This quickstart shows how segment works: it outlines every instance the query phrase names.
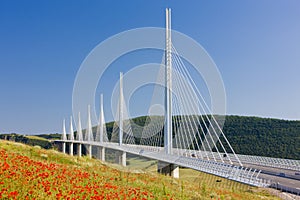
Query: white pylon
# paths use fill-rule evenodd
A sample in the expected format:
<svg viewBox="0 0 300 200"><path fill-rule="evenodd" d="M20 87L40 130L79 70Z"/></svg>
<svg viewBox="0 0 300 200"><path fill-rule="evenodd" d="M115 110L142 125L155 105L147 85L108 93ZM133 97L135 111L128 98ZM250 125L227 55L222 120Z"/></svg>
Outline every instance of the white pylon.
<svg viewBox="0 0 300 200"><path fill-rule="evenodd" d="M78 121L77 136L76 138L78 141L82 141L83 140L82 131L81 122L80 111L78 114Z"/></svg>
<svg viewBox="0 0 300 200"><path fill-rule="evenodd" d="M172 152L172 51L171 30L171 9L166 8L166 41L165 58L165 115L164 136L164 143L165 153L167 154L171 154Z"/></svg>
<svg viewBox="0 0 300 200"><path fill-rule="evenodd" d="M100 115L99 120L100 124L99 122L100 134L100 143L103 143L103 141L104 133L103 135L104 129L104 122L105 124L104 119L103 104L103 94L101 94L100 99Z"/></svg>
<svg viewBox="0 0 300 200"><path fill-rule="evenodd" d="M119 103L119 145L122 145L123 139L123 74L124 73L120 72L120 86Z"/></svg>
<svg viewBox="0 0 300 200"><path fill-rule="evenodd" d="M69 140L74 140L74 132L73 128L72 115L70 118L70 129L69 136Z"/></svg>
<svg viewBox="0 0 300 200"><path fill-rule="evenodd" d="M99 120L98 124L97 129L95 140L95 142L101 142L99 143L108 142L107 132L105 122L104 112L103 105L103 94L101 94L100 97L100 109Z"/></svg>
<svg viewBox="0 0 300 200"><path fill-rule="evenodd" d="M67 140L66 132L65 123L65 118L63 121L63 127L62 140Z"/></svg>
<svg viewBox="0 0 300 200"><path fill-rule="evenodd" d="M90 109L90 105L88 105L88 122L86 132L86 141L93 141L93 136L92 127L91 118Z"/></svg>

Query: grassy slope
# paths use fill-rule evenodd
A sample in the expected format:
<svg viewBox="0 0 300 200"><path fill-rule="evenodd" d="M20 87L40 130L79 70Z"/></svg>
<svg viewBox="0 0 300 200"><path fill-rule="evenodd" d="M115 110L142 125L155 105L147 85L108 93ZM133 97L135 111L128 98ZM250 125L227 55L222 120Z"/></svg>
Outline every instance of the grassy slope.
<svg viewBox="0 0 300 200"><path fill-rule="evenodd" d="M0 140L0 198L8 197L22 199L31 198L44 199L53 199L58 198L65 199L70 196L77 199L88 198L101 199L101 197L107 199L115 199L119 197L121 199L159 199L243 199L247 200L264 199L277 199L271 196L263 190L247 186L205 174L186 169L181 170L181 179L177 180L151 172L143 173L131 173L134 167L113 169L112 166L94 159L73 157L51 150L46 150L17 143ZM139 166L144 169L147 167L135 158L131 158L131 162L132 166ZM147 161L147 165L153 166L153 162ZM222 182L216 182L217 179Z"/></svg>
<svg viewBox="0 0 300 200"><path fill-rule="evenodd" d="M24 136L27 138L36 140L49 141L48 139L37 136L33 135L26 135L28 136Z"/></svg>
<svg viewBox="0 0 300 200"><path fill-rule="evenodd" d="M22 135L14 133L10 134L0 134L0 139L4 139L12 141L19 142L33 146L41 146L42 148L49 149L53 148L53 145L50 140L46 139L48 138L41 137L34 135Z"/></svg>

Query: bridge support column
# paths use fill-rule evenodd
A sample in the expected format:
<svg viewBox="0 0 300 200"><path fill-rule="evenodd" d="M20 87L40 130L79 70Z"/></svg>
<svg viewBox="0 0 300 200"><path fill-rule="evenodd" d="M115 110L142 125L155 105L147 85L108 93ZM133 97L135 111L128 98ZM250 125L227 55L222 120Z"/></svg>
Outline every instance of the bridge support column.
<svg viewBox="0 0 300 200"><path fill-rule="evenodd" d="M71 142L69 146L69 153L72 157L73 155L73 143Z"/></svg>
<svg viewBox="0 0 300 200"><path fill-rule="evenodd" d="M78 143L77 146L77 154L80 158L82 155L82 144Z"/></svg>
<svg viewBox="0 0 300 200"><path fill-rule="evenodd" d="M87 150L87 154L89 158L92 158L92 145L86 145Z"/></svg>
<svg viewBox="0 0 300 200"><path fill-rule="evenodd" d="M105 161L105 147L100 147L98 148L99 154L99 156L101 161Z"/></svg>
<svg viewBox="0 0 300 200"><path fill-rule="evenodd" d="M66 153L66 143L64 141L62 144L62 152L65 153Z"/></svg>
<svg viewBox="0 0 300 200"><path fill-rule="evenodd" d="M179 166L174 164L166 163L167 162L158 161L158 173L165 174L163 175L168 175L174 178L179 178Z"/></svg>
<svg viewBox="0 0 300 200"><path fill-rule="evenodd" d="M121 165L125 167L126 167L126 152L118 151L116 153L117 159L116 157L116 162Z"/></svg>

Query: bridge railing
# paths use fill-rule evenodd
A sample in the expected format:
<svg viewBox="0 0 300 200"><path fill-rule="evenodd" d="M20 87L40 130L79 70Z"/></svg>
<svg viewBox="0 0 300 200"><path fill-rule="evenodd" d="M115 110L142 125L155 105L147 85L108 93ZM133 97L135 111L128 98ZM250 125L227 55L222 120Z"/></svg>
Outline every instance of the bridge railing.
<svg viewBox="0 0 300 200"><path fill-rule="evenodd" d="M283 159L279 158L263 157L259 156L243 155L238 155L239 159L244 163L248 163L253 164L260 165L268 167L278 168L290 170L300 171L300 160Z"/></svg>
<svg viewBox="0 0 300 200"><path fill-rule="evenodd" d="M300 160L284 159L280 158L276 158L260 156L246 155L240 154L236 154L240 160L243 164L250 164L263 166L276 168L285 169L289 170L300 171ZM209 152L203 153L203 152L200 154L207 155L209 156L205 157L206 159L210 160L214 157L217 158L218 154L217 152ZM231 158L229 159L223 158L223 160L229 162L230 160L234 162L238 162L235 159L235 155L229 153L223 156L228 156Z"/></svg>
<svg viewBox="0 0 300 200"><path fill-rule="evenodd" d="M259 156L236 154L239 158L242 163L247 164L259 165L269 167L285 169L290 170L300 171L300 160L285 159ZM179 151L178 155L184 155L188 157L192 157L216 161L218 162L220 160L214 160L214 158L218 158L218 153L216 152L209 152L193 150L183 149L182 150L174 149L174 155L175 153L176 155L178 150ZM143 149L150 151L157 152L161 152L163 151L163 147L150 146L142 145L130 145L132 148ZM229 161L235 162L235 155L229 153L223 156L226 156L223 159L226 163L233 164ZM68 140L60 140L58 141L65 142L71 142L76 143L80 142L85 143L89 143L88 141ZM95 145L99 143L93 141L94 145ZM230 159L228 158L226 159L227 155Z"/></svg>
<svg viewBox="0 0 300 200"><path fill-rule="evenodd" d="M173 150L174 155L166 154L164 152L164 147L157 147L142 145L122 144L121 147L118 143L106 142L101 143L99 142L89 141L67 140L57 140L60 142L68 142L86 144L96 146L100 146L130 153L162 161L164 162L176 164L180 166L186 167L200 171L212 174L232 180L244 183L251 185L262 187L270 186L271 182L267 179L263 179L259 177L260 171L253 169L235 165L226 161L226 157L224 158L225 162L221 162L218 160L214 160L217 156L213 156L214 153L217 154L216 152L207 152L206 155L208 157L200 158L200 154L204 155L205 153L197 151L185 150L181 150L180 155L176 155L177 149ZM300 161L294 160L275 158L255 156L246 155L242 155L238 154L240 160L244 163L249 163L251 164L293 170L300 170ZM234 155L229 154L225 155L231 157L231 161L235 162ZM182 152L184 152L182 156Z"/></svg>

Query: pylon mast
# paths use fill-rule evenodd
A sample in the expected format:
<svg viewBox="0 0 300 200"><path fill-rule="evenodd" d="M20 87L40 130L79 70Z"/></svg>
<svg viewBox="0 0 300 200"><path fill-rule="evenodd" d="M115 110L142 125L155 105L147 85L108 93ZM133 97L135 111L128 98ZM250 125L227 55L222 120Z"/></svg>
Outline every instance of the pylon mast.
<svg viewBox="0 0 300 200"><path fill-rule="evenodd" d="M104 120L104 116L103 105L103 94L101 94L100 99L100 120L99 118L100 123L99 125L100 131L99 129L100 133L99 133L100 135L100 143L103 143L103 136L104 122L105 124Z"/></svg>
<svg viewBox="0 0 300 200"><path fill-rule="evenodd" d="M123 139L123 74L124 73L120 72L120 90L119 99L120 97L119 102L119 145L122 145Z"/></svg>
<svg viewBox="0 0 300 200"><path fill-rule="evenodd" d="M165 153L170 154L172 153L172 90L172 51L171 30L171 9L167 8L166 11L166 33L165 62L165 115L164 136L164 143Z"/></svg>

